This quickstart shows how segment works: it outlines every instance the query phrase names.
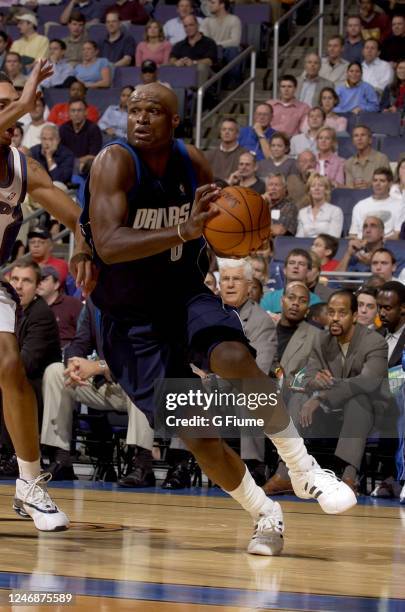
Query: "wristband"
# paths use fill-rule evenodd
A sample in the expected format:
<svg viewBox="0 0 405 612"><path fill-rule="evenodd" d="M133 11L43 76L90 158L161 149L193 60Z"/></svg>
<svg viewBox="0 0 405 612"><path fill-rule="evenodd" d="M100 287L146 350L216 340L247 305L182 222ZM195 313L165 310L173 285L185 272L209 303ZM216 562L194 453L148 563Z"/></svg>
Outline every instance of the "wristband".
<svg viewBox="0 0 405 612"><path fill-rule="evenodd" d="M180 226L181 225L180 222L177 226L177 233L179 237L183 243L185 243L188 241L181 235Z"/></svg>

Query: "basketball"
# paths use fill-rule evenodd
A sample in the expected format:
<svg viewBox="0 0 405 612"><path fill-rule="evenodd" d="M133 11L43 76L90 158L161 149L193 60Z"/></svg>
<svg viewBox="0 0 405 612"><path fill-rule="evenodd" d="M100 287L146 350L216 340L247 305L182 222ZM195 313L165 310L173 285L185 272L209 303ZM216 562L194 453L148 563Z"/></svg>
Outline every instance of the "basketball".
<svg viewBox="0 0 405 612"><path fill-rule="evenodd" d="M252 251L256 250L270 237L270 216L268 206L260 194L248 188L236 186L225 187L221 192L220 197L215 201L215 205L219 210L219 214L207 221L204 230L204 235L207 241L216 254L223 256L244 258Z"/></svg>

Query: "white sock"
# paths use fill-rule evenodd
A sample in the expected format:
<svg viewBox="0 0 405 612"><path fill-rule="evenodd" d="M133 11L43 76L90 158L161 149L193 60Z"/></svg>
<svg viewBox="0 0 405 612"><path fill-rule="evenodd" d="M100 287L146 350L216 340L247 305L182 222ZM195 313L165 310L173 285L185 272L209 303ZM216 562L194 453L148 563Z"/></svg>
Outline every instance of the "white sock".
<svg viewBox="0 0 405 612"><path fill-rule="evenodd" d="M314 465L314 459L308 453L303 440L297 431L293 422L290 418L290 422L286 429L276 434L266 434L271 440L277 449L279 455L285 463L290 471L307 471Z"/></svg>
<svg viewBox="0 0 405 612"><path fill-rule="evenodd" d="M227 491L244 509L248 511L254 520L258 519L259 514L271 512L274 504L274 502L268 498L262 488L257 485L254 480L248 469L246 468L245 474L239 486L235 489L231 491Z"/></svg>
<svg viewBox="0 0 405 612"><path fill-rule="evenodd" d="M32 480L39 476L41 472L40 459L30 462L23 460L18 457L17 456L17 460L19 468L20 478L27 480Z"/></svg>

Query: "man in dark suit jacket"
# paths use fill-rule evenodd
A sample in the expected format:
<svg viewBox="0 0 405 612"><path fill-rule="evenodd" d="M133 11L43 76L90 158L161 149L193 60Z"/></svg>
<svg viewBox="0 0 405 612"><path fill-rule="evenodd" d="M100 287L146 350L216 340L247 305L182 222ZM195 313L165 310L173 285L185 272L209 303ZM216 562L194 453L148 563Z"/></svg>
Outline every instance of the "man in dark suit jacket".
<svg viewBox="0 0 405 612"><path fill-rule="evenodd" d="M335 454L343 470L343 480L354 488L361 463L367 438L375 425L384 435L396 427L396 415L388 387L388 370L387 345L381 335L357 323L357 299L350 291L341 290L333 293L328 302L329 331L322 333L316 342L310 357L305 378L307 390L313 393L312 397L304 403L300 413L300 422L305 432L311 426L316 426L327 415L326 429L322 435L328 438L338 437ZM336 422L336 429L328 427ZM334 420L333 413L339 417Z"/></svg>

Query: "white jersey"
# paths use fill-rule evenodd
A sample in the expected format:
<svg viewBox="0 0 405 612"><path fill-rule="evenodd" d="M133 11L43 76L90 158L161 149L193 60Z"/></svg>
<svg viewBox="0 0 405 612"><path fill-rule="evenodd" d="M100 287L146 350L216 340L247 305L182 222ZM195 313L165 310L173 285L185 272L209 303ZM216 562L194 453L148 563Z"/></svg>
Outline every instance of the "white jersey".
<svg viewBox="0 0 405 612"><path fill-rule="evenodd" d="M23 217L21 208L21 204L25 199L27 188L27 166L25 156L12 146L8 148L7 165L7 178L4 182L0 182L0 265L4 265L7 261L22 223Z"/></svg>

